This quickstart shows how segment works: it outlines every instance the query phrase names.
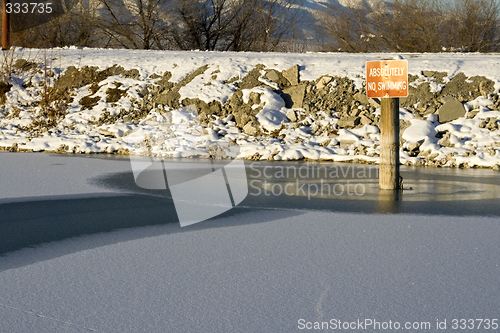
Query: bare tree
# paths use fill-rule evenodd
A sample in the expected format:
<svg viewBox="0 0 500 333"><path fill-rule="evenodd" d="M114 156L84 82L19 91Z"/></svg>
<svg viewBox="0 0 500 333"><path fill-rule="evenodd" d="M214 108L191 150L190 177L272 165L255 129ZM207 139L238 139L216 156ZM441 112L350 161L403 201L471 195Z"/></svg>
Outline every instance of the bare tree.
<svg viewBox="0 0 500 333"><path fill-rule="evenodd" d="M340 6L334 3L329 3L323 11L316 13L316 17L320 23L322 33L331 37L330 43L326 44L329 50L349 52L368 52L376 50L375 37L374 21L369 15L371 11L356 0L348 0L343 3L347 6Z"/></svg>
<svg viewBox="0 0 500 333"><path fill-rule="evenodd" d="M229 0L206 0L202 1L196 0L179 0L175 9L177 15L177 19L172 29L172 36L179 48L184 49L216 50L221 48L221 44L225 43L224 36L233 19L235 14L231 12Z"/></svg>
<svg viewBox="0 0 500 333"><path fill-rule="evenodd" d="M258 24L254 33L256 40L253 50L260 51L279 51L278 47L285 39L293 37L293 33L297 32L296 28L300 23L296 21L298 17L298 13L297 9L299 5L294 5L290 0L262 0L259 7L256 9L257 20Z"/></svg>
<svg viewBox="0 0 500 333"><path fill-rule="evenodd" d="M450 0L446 2L435 0L398 0L380 3L378 8L367 8L368 2L357 0L347 0L346 7L342 7L330 5L317 16L323 27L325 33L331 37L331 48L344 51L353 52L391 51L398 52L436 52L460 50L470 52L491 52L499 49L499 6L496 0Z"/></svg>
<svg viewBox="0 0 500 333"><path fill-rule="evenodd" d="M450 11L447 28L448 32L447 41L448 47L457 50L469 52L490 52L499 50L499 29L500 25L499 16L499 4L494 0L455 0L453 6Z"/></svg>
<svg viewBox="0 0 500 333"><path fill-rule="evenodd" d="M443 12L437 0L395 0L391 7L386 7L373 14L374 30L383 44L386 50L400 52L441 52L443 44L442 38L443 30Z"/></svg>
<svg viewBox="0 0 500 333"><path fill-rule="evenodd" d="M98 25L104 34L109 38L109 42L108 46L118 46L126 48L143 49L162 48L162 42L167 26L161 18L162 10L167 10L163 7L163 0L100 0L101 16Z"/></svg>
<svg viewBox="0 0 500 333"><path fill-rule="evenodd" d="M93 46L97 44L99 39L97 30L95 25L96 17L95 8L89 6L81 0L69 11L60 16L55 17L41 25L36 25L29 29L12 34L12 41L13 45L28 47L37 47L42 48L55 47L59 47L71 45L84 46Z"/></svg>
<svg viewBox="0 0 500 333"><path fill-rule="evenodd" d="M255 41L259 34L258 29L259 24L258 17L256 14L262 0L241 0L243 1L234 2L232 7L233 19L227 30L227 37L228 41L226 44L226 50L239 51L245 51L252 50L255 43Z"/></svg>
<svg viewBox="0 0 500 333"><path fill-rule="evenodd" d="M177 15L172 28L174 40L179 48L184 49L217 50L251 51L276 51L278 46L292 30L295 23L296 11L289 0L179 0L176 10Z"/></svg>

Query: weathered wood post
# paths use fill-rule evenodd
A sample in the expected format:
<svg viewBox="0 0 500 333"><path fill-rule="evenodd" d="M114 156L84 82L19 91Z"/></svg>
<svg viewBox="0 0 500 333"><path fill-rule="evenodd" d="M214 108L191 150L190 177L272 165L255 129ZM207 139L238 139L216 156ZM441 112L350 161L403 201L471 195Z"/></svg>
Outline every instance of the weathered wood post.
<svg viewBox="0 0 500 333"><path fill-rule="evenodd" d="M394 190L399 189L400 180L399 163L400 165L399 152L399 98L381 98L381 110L380 129L381 133L380 140L380 152L379 175L379 188L385 190Z"/></svg>
<svg viewBox="0 0 500 333"><path fill-rule="evenodd" d="M370 61L366 63L367 77L366 91L369 98L381 98L381 115L379 127L381 132L380 139L379 183L379 188L383 190L395 190L400 189L399 154L399 97L408 97L408 64L406 60L383 60L381 61Z"/></svg>
<svg viewBox="0 0 500 333"><path fill-rule="evenodd" d="M10 13L7 12L7 3L9 3L9 0L3 0L2 3L2 50L6 50L10 49Z"/></svg>

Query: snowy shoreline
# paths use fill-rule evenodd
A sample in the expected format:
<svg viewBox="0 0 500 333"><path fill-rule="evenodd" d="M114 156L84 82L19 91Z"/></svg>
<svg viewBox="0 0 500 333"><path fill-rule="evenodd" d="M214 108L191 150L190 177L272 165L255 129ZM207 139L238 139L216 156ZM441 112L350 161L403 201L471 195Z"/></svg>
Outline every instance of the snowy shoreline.
<svg viewBox="0 0 500 333"><path fill-rule="evenodd" d="M12 53L10 79L5 80L4 102L0 109L0 149L10 151L40 151L62 153L103 153L148 155L178 158L225 158L240 157L253 160L306 160L344 162L378 163L379 137L378 121L380 113L378 101L366 98L363 85L365 61L386 58L409 59L410 97L401 100L401 164L452 167L500 167L500 133L498 121L500 114L500 54L374 54L308 53L304 54L260 53L143 51L64 48L45 51L21 49ZM444 120L444 109L450 109L451 118Z"/></svg>

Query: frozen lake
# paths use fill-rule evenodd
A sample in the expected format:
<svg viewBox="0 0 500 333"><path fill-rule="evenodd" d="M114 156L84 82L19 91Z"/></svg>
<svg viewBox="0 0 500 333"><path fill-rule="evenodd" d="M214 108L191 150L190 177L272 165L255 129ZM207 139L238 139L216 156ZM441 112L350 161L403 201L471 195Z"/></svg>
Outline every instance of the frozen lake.
<svg viewBox="0 0 500 333"><path fill-rule="evenodd" d="M0 254L34 245L83 235L109 231L120 228L127 228L178 222L170 190L149 190L138 187L134 181L129 159L123 156L91 155L22 154L1 153L0 157L8 172L3 173L1 183L6 185L0 195L2 228L0 235ZM481 216L500 217L500 180L499 173L490 169L456 169L401 166L401 173L404 178L404 191L378 191L378 165L340 163L294 162L260 162L246 161L248 192L246 199L221 217L234 216L258 210L294 210L375 214L413 214L463 216ZM211 162L196 160L172 160L168 162L177 171L176 178L184 178ZM215 162L215 168L225 165L220 162Z"/></svg>
<svg viewBox="0 0 500 333"><path fill-rule="evenodd" d="M437 322L447 321L447 329L452 330L452 319L498 319L500 270L500 197L498 173L492 170L466 169L402 168L405 191L394 196L377 191L376 166L332 163L287 163L247 162L248 196L238 207L218 217L189 227L180 228L169 190L144 190L135 185L129 161L124 158L1 153L0 157L2 190L0 196L0 319L2 330L16 332L280 332L300 331L310 323L327 321L329 325L368 319L386 322L432 323L430 331L436 331ZM179 173L188 172L197 161L177 162Z"/></svg>

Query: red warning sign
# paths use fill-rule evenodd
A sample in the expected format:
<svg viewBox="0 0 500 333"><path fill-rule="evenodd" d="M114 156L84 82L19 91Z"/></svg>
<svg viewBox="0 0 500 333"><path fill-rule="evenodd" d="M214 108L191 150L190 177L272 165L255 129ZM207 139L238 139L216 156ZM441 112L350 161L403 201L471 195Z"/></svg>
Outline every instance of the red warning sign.
<svg viewBox="0 0 500 333"><path fill-rule="evenodd" d="M366 84L367 96L370 98L385 98L408 97L408 64L407 60L383 60L381 61L369 61L366 63L367 77L367 86Z"/></svg>

